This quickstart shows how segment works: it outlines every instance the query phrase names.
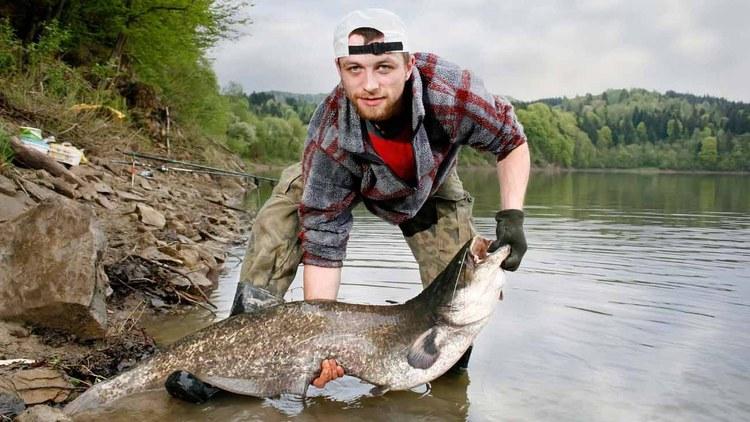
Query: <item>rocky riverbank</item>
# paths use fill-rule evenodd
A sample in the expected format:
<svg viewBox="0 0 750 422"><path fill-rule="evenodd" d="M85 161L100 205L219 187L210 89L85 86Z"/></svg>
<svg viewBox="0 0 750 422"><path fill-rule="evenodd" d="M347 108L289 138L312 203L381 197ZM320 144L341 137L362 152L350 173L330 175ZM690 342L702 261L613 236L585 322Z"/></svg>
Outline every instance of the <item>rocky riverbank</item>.
<svg viewBox="0 0 750 422"><path fill-rule="evenodd" d="M48 170L7 167L0 173L0 261L4 275L0 275L0 371L0 416L11 418L30 406L43 403L56 406L66 402L95 382L125 370L154 352L157 347L152 339L139 325L139 320L146 314L177 311L187 306L213 308L207 296L216 287L227 247L242 241L251 224L251 215L243 210L242 198L253 185L242 185L243 179L186 171L159 171L159 164L149 168L123 163L121 157L91 158L89 163L72 167L67 174L52 175Z"/></svg>

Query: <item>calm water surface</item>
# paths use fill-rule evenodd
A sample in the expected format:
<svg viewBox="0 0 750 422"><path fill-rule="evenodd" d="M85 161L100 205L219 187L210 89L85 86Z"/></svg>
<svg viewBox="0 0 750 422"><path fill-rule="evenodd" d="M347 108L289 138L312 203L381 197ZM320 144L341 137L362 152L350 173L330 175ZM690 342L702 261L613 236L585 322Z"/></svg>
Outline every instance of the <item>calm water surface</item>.
<svg viewBox="0 0 750 422"><path fill-rule="evenodd" d="M262 400L227 395L204 405L188 405L169 398L163 391L125 399L118 409L98 416L113 420L286 420L460 420L483 421L508 420L750 420L750 178L746 176L574 173L553 175L533 174L527 198L526 232L530 248L519 271L510 274L504 300L478 338L467 375L445 377L414 391L389 393L382 397L369 397L369 387L350 377L332 383L324 390L310 389L311 398ZM362 211L356 216L345 265L340 301L381 304L387 301L404 301L420 292L417 267L398 230ZM162 323L152 330L164 344L228 314L240 264L235 260L213 298L221 312L215 317L199 312ZM475 225L480 233L492 237L498 198L493 172L465 171L461 173L466 187L475 197ZM286 299L299 300L303 295L297 279Z"/></svg>

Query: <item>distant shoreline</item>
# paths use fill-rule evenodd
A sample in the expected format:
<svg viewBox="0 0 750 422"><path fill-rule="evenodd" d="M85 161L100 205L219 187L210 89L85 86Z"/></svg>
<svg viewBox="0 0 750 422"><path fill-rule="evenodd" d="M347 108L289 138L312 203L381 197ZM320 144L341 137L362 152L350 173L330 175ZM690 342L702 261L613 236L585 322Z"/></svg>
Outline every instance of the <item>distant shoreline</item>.
<svg viewBox="0 0 750 422"><path fill-rule="evenodd" d="M643 168L634 168L630 169L620 168L559 168L537 167L532 167L533 172L553 173L564 172L600 173L621 173L644 174L693 174L716 175L750 175L750 172L742 171L723 171L701 170L681 170L667 169L651 168L647 167Z"/></svg>
<svg viewBox="0 0 750 422"><path fill-rule="evenodd" d="M569 168L550 166L542 167L536 166L532 166L531 171L534 173L544 173L548 174L565 173L621 173L644 174L694 174L698 175L702 174L707 175L750 175L750 172L744 171L722 171L700 170L684 170L662 169L645 167L647 168ZM460 169L474 170L487 169L495 169L492 165L485 166L481 165L473 165L463 166L459 165Z"/></svg>

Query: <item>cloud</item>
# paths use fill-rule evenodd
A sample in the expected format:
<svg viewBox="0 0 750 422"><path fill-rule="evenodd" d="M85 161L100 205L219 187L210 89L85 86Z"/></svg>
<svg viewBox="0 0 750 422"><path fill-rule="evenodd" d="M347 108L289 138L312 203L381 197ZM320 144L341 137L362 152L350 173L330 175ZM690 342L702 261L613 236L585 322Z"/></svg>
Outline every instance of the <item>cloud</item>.
<svg viewBox="0 0 750 422"><path fill-rule="evenodd" d="M310 2L298 0L279 2L260 0L251 11L254 22L247 37L220 45L213 53L217 73L221 82L238 81L247 91L276 89L305 93L329 92L338 81L333 62L331 39L334 26L345 13L360 7L374 6L390 8L403 18L410 30L410 43L416 50L433 52L475 71L493 92L527 100L545 97L596 93L608 88L637 87L723 96L737 100L750 101L750 87L744 75L750 74L750 55L743 54L750 42L750 33L742 19L750 14L750 2L723 0L710 1L644 0L578 0L574 2L540 1L529 3L474 0L457 3L447 0Z"/></svg>

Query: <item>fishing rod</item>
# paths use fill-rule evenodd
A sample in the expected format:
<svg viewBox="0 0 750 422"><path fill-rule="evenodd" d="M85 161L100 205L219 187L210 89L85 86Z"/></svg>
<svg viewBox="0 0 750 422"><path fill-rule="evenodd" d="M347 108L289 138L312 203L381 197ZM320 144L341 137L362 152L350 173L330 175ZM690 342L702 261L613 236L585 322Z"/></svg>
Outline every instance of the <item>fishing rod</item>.
<svg viewBox="0 0 750 422"><path fill-rule="evenodd" d="M175 160L160 156L130 151L131 152L123 152L123 154L128 155L134 158L136 157L169 163L192 167L203 170L213 172L213 174L226 175L249 178L255 181L266 181L276 185L279 179L255 175L248 173L239 172L217 168L189 162Z"/></svg>

